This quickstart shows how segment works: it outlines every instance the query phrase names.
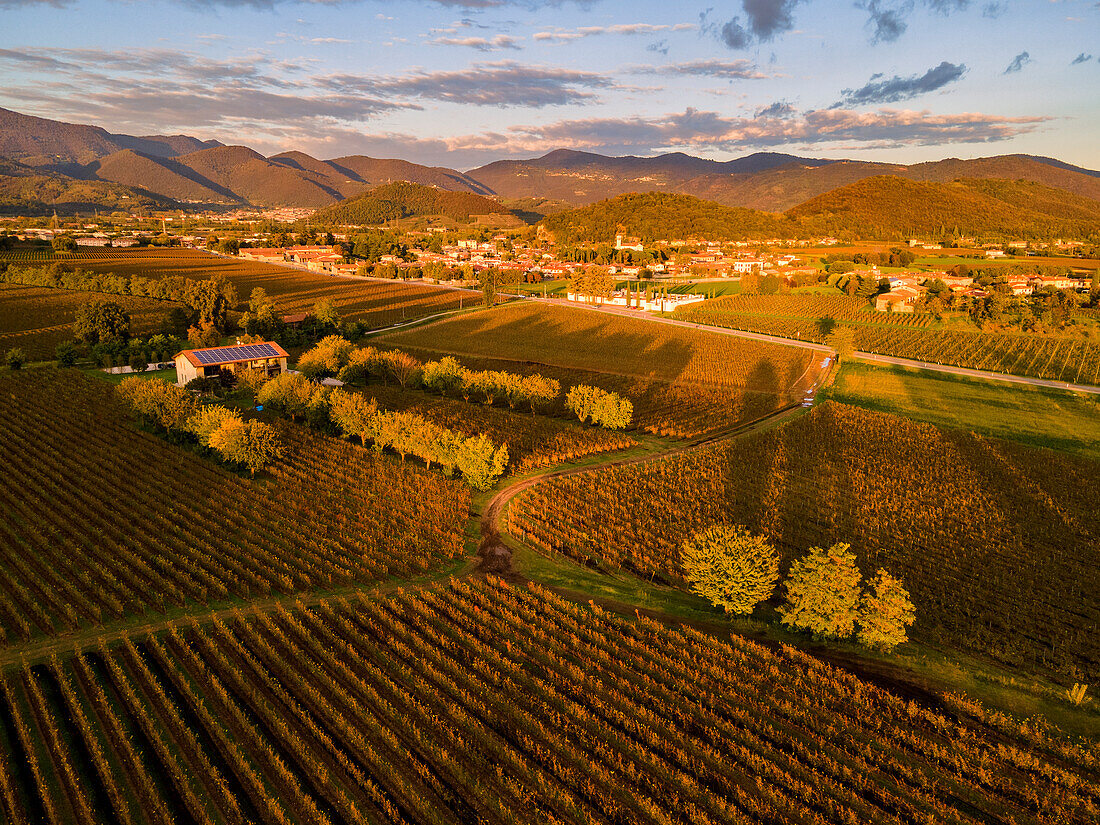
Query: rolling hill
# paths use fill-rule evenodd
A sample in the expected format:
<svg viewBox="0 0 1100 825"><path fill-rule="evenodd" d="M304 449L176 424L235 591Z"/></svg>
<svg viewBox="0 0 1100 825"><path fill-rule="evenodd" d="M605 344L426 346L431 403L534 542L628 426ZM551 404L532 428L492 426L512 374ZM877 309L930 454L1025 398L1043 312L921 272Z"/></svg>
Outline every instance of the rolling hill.
<svg viewBox="0 0 1100 825"><path fill-rule="evenodd" d="M406 217L442 215L458 221L466 221L476 215L515 215L497 201L469 192L450 192L415 183L401 182L376 187L366 194L347 199L313 214L311 221L321 225L374 225Z"/></svg>
<svg viewBox="0 0 1100 825"><path fill-rule="evenodd" d="M1020 237L1036 237L1058 235L1083 236L1095 231L1100 222L1100 202L1035 182L962 178L948 183L910 180L893 174L868 178L816 197L784 213L811 231L833 234L844 231L855 231L865 236L885 238L959 230L962 234L999 234Z"/></svg>
<svg viewBox="0 0 1100 825"><path fill-rule="evenodd" d="M627 194L584 207L552 215L543 220L542 225L560 243L609 243L620 233L647 241L661 239L682 239L703 237L716 240L739 240L774 237L792 237L799 228L783 216L756 210L725 206L686 195L650 192Z"/></svg>
<svg viewBox="0 0 1100 825"><path fill-rule="evenodd" d="M132 211L136 208L171 208L179 206L171 198L153 194L143 189L108 182L76 180L62 174L36 169L0 156L0 214L15 214L36 216L49 214L55 211L61 214L88 212L97 209Z"/></svg>

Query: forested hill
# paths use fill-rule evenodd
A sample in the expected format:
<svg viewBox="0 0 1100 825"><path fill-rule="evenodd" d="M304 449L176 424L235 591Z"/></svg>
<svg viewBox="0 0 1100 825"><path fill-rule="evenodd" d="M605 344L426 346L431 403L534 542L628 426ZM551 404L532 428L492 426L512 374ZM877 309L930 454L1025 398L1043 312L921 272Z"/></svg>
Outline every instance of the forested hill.
<svg viewBox="0 0 1100 825"><path fill-rule="evenodd" d="M725 206L686 195L650 192L641 194L627 194L587 206L546 217L542 224L562 244L584 242L596 243L613 241L617 233L644 240L704 238L716 240L743 240L759 238L792 237L799 233L798 225L781 215L749 209Z"/></svg>
<svg viewBox="0 0 1100 825"><path fill-rule="evenodd" d="M1016 237L1086 237L1100 230L1100 202L1031 181L962 179L944 183L912 180L891 175L868 178L813 198L784 213L812 233L854 232L863 237L888 238L953 231L966 235L1006 235Z"/></svg>
<svg viewBox="0 0 1100 825"><path fill-rule="evenodd" d="M371 225L406 217L440 215L456 220L465 221L476 215L500 214L505 215L513 214L509 209L492 199L468 192L453 192L413 183L399 182L380 186L363 195L346 199L315 213L310 220L315 223L337 225Z"/></svg>

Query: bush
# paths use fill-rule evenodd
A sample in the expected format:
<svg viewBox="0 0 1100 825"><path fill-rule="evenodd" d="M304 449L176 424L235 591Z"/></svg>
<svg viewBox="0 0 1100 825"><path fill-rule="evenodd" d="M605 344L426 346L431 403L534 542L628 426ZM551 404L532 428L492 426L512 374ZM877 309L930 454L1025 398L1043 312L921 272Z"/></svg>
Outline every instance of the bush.
<svg viewBox="0 0 1100 825"><path fill-rule="evenodd" d="M755 606L771 596L779 576L779 553L761 536L754 536L742 526L713 525L683 543L681 553L681 565L686 579L692 583L692 590L729 613L750 614Z"/></svg>
<svg viewBox="0 0 1100 825"><path fill-rule="evenodd" d="M783 624L795 629L809 631L816 639L838 639L850 636L859 617L861 575L849 544L837 543L826 549L812 547L805 557L793 563L785 583L786 603L780 610Z"/></svg>
<svg viewBox="0 0 1100 825"><path fill-rule="evenodd" d="M860 643L869 647L887 652L908 640L906 628L915 622L915 610L907 591L899 580L880 568L870 584L870 591L864 593L861 600L858 619L859 627L857 638Z"/></svg>
<svg viewBox="0 0 1100 825"><path fill-rule="evenodd" d="M26 364L26 356L23 350L18 348L13 348L8 351L5 357L6 365L12 370L19 370Z"/></svg>
<svg viewBox="0 0 1100 825"><path fill-rule="evenodd" d="M55 350L55 356L59 367L71 367L75 365L77 354L76 348L73 342L69 341L59 343Z"/></svg>
<svg viewBox="0 0 1100 825"><path fill-rule="evenodd" d="M135 353L130 356L128 361L129 365L134 372L143 372L147 367L149 362L145 355L139 353Z"/></svg>

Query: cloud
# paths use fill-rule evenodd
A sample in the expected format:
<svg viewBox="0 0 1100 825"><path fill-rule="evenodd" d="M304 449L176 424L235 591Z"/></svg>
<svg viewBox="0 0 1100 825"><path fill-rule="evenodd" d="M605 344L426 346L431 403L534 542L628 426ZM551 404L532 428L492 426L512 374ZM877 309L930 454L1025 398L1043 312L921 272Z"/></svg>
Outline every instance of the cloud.
<svg viewBox="0 0 1100 825"><path fill-rule="evenodd" d="M718 39L731 49L739 50L748 48L754 44L773 40L778 35L794 28L793 14L795 6L802 0L742 0L742 8L744 12L744 24L740 15L735 16L720 27L710 27Z"/></svg>
<svg viewBox="0 0 1100 825"><path fill-rule="evenodd" d="M490 38L474 36L462 37L439 37L428 42L433 45L456 46L470 47L483 52L499 50L520 50L516 38L501 33Z"/></svg>
<svg viewBox="0 0 1100 825"><path fill-rule="evenodd" d="M715 59L706 59L659 66L638 66L626 67L625 71L637 74L653 74L671 76L713 77L721 79L766 79L774 76L760 71L754 63L746 59L727 60Z"/></svg>
<svg viewBox="0 0 1100 825"><path fill-rule="evenodd" d="M842 89L843 99L834 104L831 108L900 102L939 89L960 79L968 69L964 64L954 64L944 61L920 76L912 75L906 78L895 76L886 80L879 80L880 75L873 76L869 82L859 89Z"/></svg>
<svg viewBox="0 0 1100 825"><path fill-rule="evenodd" d="M1007 9L1007 2L988 2L982 8L982 16L991 19L995 19L1000 17Z"/></svg>
<svg viewBox="0 0 1100 825"><path fill-rule="evenodd" d="M1015 56L1004 71L1003 74L1007 74L1020 72L1024 67L1033 61L1027 51L1023 51Z"/></svg>
<svg viewBox="0 0 1100 825"><path fill-rule="evenodd" d="M847 148L882 148L963 143L987 143L1005 140L1037 129L1049 119L1041 117L1002 117L977 113L935 115L928 111L882 109L869 114L845 110L819 110L796 113L781 103L773 112L761 112L757 118L733 117L691 108L657 117L597 118L565 120L550 124L512 127L507 130L447 139L450 150L459 153L495 153L496 157L541 153L557 147L621 153L649 153L674 149L696 151L741 151L754 148L843 146Z"/></svg>
<svg viewBox="0 0 1100 825"><path fill-rule="evenodd" d="M1078 65L1087 62L1091 60L1093 56L1092 54L1086 54L1082 51L1071 63L1071 65Z"/></svg>
<svg viewBox="0 0 1100 825"><path fill-rule="evenodd" d="M669 42L666 38L658 41L651 43L646 46L646 50L651 52L658 53L667 56L669 52Z"/></svg>
<svg viewBox="0 0 1100 825"><path fill-rule="evenodd" d="M785 118L792 117L797 114L797 110L789 103L785 101L776 101L766 107L758 109L754 114L754 118Z"/></svg>
<svg viewBox="0 0 1100 825"><path fill-rule="evenodd" d="M462 104L507 107L516 106L541 107L590 101L597 96L593 90L615 87L614 83L604 76L587 71L534 65L512 61L500 61L475 64L467 69L455 71L414 72L405 76L375 77L352 75L331 75L319 81L326 88L347 93L365 92L385 97L406 96Z"/></svg>
<svg viewBox="0 0 1100 825"><path fill-rule="evenodd" d="M867 26L871 29L871 43L892 42L900 38L908 29L908 18L918 5L944 16L967 9L971 0L861 0L855 4L868 12ZM991 17L1003 11L1004 3L991 2L985 6L985 15Z"/></svg>
<svg viewBox="0 0 1100 825"><path fill-rule="evenodd" d="M566 42L578 40L593 36L609 34L624 35L636 35L695 30L699 26L691 23L684 23L669 25L661 24L631 23L600 26L589 26L572 29L565 29L555 28L537 32L532 36L532 40L547 42Z"/></svg>

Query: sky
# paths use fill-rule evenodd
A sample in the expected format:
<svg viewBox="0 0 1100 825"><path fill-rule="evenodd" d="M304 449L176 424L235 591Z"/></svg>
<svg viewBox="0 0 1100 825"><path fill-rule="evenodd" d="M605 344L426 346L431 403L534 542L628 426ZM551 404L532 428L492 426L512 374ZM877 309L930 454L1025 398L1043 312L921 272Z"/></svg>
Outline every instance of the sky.
<svg viewBox="0 0 1100 825"><path fill-rule="evenodd" d="M362 153L466 170L497 159L536 157L558 148L640 156L677 151L725 161L759 151L905 163L1017 153L1046 155L1095 170L1100 165L1100 0L665 0L182 0L0 0L0 106L24 113L135 134L183 134L251 147L267 155L294 149L323 159Z"/></svg>

